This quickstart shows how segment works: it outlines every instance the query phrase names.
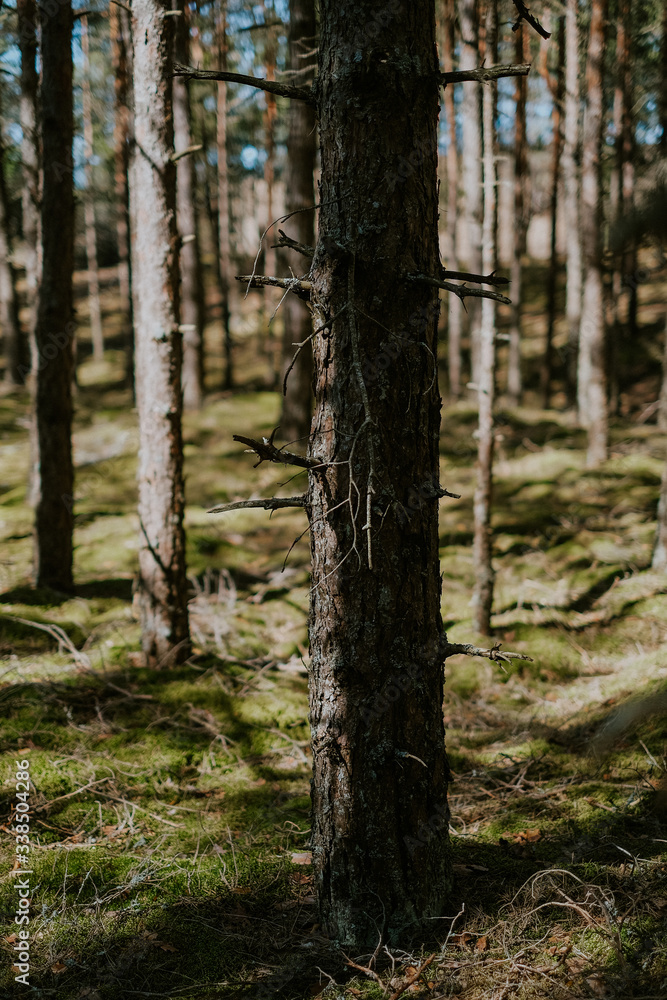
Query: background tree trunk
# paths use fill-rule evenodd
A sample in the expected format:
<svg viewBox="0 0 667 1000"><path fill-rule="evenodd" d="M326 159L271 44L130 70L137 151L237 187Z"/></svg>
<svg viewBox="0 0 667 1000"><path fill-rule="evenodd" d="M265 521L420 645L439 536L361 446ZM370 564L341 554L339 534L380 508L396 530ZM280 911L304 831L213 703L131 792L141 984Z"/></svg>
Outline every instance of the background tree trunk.
<svg viewBox="0 0 667 1000"><path fill-rule="evenodd" d="M309 454L326 467L310 473L312 575L310 712L313 754L313 866L322 921L331 937L344 946L375 948L380 932L394 944L422 931L446 911L451 885L446 788L448 777L442 714L442 633L438 552L439 398L435 368L438 303L432 287L405 279L406 272L438 272L437 137L438 98L434 0L378 5L372 0L322 0L319 70L320 141L322 160L320 236L313 268L315 325L331 324L315 338L316 408Z"/></svg>
<svg viewBox="0 0 667 1000"><path fill-rule="evenodd" d="M183 400L185 409L196 410L202 407L204 391L204 314L203 301L204 297L200 251L199 229L195 206L195 172L193 155L183 155L177 161L177 219L180 247L180 314L183 337L183 366L182 370ZM174 141L176 153L181 153L192 146L189 83L182 77L175 77L173 83ZM189 40L189 7L185 0L175 0L174 9L181 11L181 16L175 19L175 62L185 66L190 65Z"/></svg>
<svg viewBox="0 0 667 1000"><path fill-rule="evenodd" d="M468 271L479 274L481 270L482 187L481 102L480 88L467 86L463 88L462 111L462 147L463 215L467 246L465 265ZM461 0L459 10L461 41L459 65L460 69L477 69L480 63L478 34L479 20L479 0ZM472 382L478 384L479 340L480 336L481 308L480 300L475 298L466 303L469 320Z"/></svg>
<svg viewBox="0 0 667 1000"><path fill-rule="evenodd" d="M567 0L566 15L565 107L564 139L562 160L564 188L564 216L566 247L566 312L568 335L566 358L566 376L568 396L573 406L576 400L578 344L582 304L582 263L580 209L580 172L579 168L580 138L579 38L578 15L578 0Z"/></svg>
<svg viewBox="0 0 667 1000"><path fill-rule="evenodd" d="M550 264L547 285L547 324L545 349L541 371L541 388L544 408L549 409L551 398L551 385L553 377L553 342L556 317L556 300L558 265L557 246L558 199L560 175L562 142L561 127L564 85L565 41L565 21L561 16L558 20L558 45L555 85L549 75L548 67L545 66L547 79L553 99L552 120L553 137L552 144L550 207Z"/></svg>
<svg viewBox="0 0 667 1000"><path fill-rule="evenodd" d="M289 220L289 234L300 243L310 246L315 244L315 211L302 211L315 204L314 173L317 150L317 135L314 109L304 102L292 101L289 111L288 161L289 170L286 182L286 213L299 212ZM306 440L310 431L312 408L312 348L309 342L300 350L287 380L280 421L281 435L287 441ZM301 87L313 82L317 28L313 0L290 0L289 48L291 69L300 71L294 82ZM283 377L295 354L294 344L305 341L312 333L312 314L303 301L294 295L288 295L282 305L284 328L283 359ZM310 263L304 256L294 255L297 259L292 263L297 275L307 271ZM303 73L310 66L314 67L310 73Z"/></svg>
<svg viewBox="0 0 667 1000"><path fill-rule="evenodd" d="M27 363L28 358L19 318L19 302L16 284L16 270L12 258L13 248L9 220L9 203L5 177L5 166L4 145L0 136L0 329L2 336L5 365L4 380L10 386L22 385L29 367Z"/></svg>
<svg viewBox="0 0 667 1000"><path fill-rule="evenodd" d="M652 568L655 570L665 571L667 568L667 462L663 471L660 495L657 514L657 528L652 561Z"/></svg>
<svg viewBox="0 0 667 1000"><path fill-rule="evenodd" d="M227 156L227 83L220 80L217 84L217 156L218 202L217 228L218 242L218 272L221 297L223 344L225 362L223 387L227 390L232 388L234 381L234 375L231 331L230 326L230 304L229 299L231 283L229 201L229 186ZM219 0L217 19L218 69L227 70L227 49L226 0Z"/></svg>
<svg viewBox="0 0 667 1000"><path fill-rule="evenodd" d="M82 99L84 150L84 167L85 185L83 193L85 240L86 244L88 297L93 355L99 361L104 355L104 346L97 249L95 210L95 196L93 186L93 165L92 161L94 149L93 138L92 102L90 78L89 37L87 13L80 16L81 27L82 67Z"/></svg>
<svg viewBox="0 0 667 1000"><path fill-rule="evenodd" d="M519 405L522 394L521 343L522 292L522 257L525 252L528 217L524 190L528 173L526 127L526 107L527 81L525 76L517 76L516 81L515 97L516 103L514 149L514 216L511 270L511 316L509 336L507 391L512 404ZM529 53L529 43L522 26L515 34L515 60L518 65L526 63Z"/></svg>
<svg viewBox="0 0 667 1000"><path fill-rule="evenodd" d="M41 226L42 259L35 333L34 381L35 463L35 497L34 568L36 584L67 592L72 590L73 472L71 443L72 409L73 334L72 287L74 240L72 66L72 11L69 2L54 8L40 2L41 49L40 110L42 149Z"/></svg>
<svg viewBox="0 0 667 1000"><path fill-rule="evenodd" d="M602 269L602 231L603 215L601 158L604 120L603 103L603 70L607 0L593 0L586 70L587 98L584 119L581 195L581 224L584 267L584 281L579 339L578 390L579 421L588 431L587 465L593 466L605 460L607 452L607 407L605 365L605 323Z"/></svg>
<svg viewBox="0 0 667 1000"><path fill-rule="evenodd" d="M173 161L172 78L173 18L165 16L168 0L135 0L133 42L135 145L132 159L130 181L134 308L136 336L136 387L140 442L138 475L140 532L139 577L136 597L140 612L143 648L148 662L186 659L189 652L183 513L184 495L182 467L181 398L182 343L179 328L178 272L176 216L176 167Z"/></svg>
<svg viewBox="0 0 667 1000"><path fill-rule="evenodd" d="M447 266L455 270L458 266L458 254L456 228L458 214L459 170L457 150L456 123L453 85L448 85L444 91L444 106L448 137L446 160L447 186L447 209L445 229L447 245ZM447 300L448 318L447 326L448 334L448 367L450 395L454 401L461 396L462 363L461 352L462 318L463 310L461 299L455 295L450 295ZM455 43L456 0L445 0L445 20L443 32L442 67L444 72L452 72Z"/></svg>
<svg viewBox="0 0 667 1000"><path fill-rule="evenodd" d="M20 117L22 134L21 147L22 177L22 231L24 246L26 278L26 294L29 311L28 332L32 362L35 357L34 335L37 313L37 294L40 251L39 213L40 209L39 182L38 101L38 77L36 64L37 44L36 28L37 14L36 0L17 0L19 46L21 53L21 84ZM33 457L37 443L33 441Z"/></svg>

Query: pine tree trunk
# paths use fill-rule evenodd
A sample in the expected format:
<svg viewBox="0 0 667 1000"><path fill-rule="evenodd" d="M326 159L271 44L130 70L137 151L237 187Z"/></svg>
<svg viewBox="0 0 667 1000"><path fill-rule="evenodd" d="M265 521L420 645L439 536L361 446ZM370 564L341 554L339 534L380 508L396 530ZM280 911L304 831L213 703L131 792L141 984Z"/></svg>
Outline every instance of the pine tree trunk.
<svg viewBox="0 0 667 1000"><path fill-rule="evenodd" d="M223 343L225 362L223 387L227 390L231 389L234 383L233 346L230 325L230 297L231 275L229 201L229 187L227 153L227 85L225 81L219 81L217 85L217 162L218 196L217 231L218 241L218 271L221 296ZM227 42L226 9L227 0L219 0L217 29L219 69L227 70Z"/></svg>
<svg viewBox="0 0 667 1000"><path fill-rule="evenodd" d="M483 299L481 305L481 318L478 384L478 456L477 483L474 498L474 526L473 557L475 577L475 586L472 600L476 630L483 635L490 635L490 622L493 598L494 574L492 563L491 508L492 498L494 438L493 417L495 390L495 357L496 309L493 299ZM483 143L483 214L482 237L482 273L490 273L496 269L497 261L495 215L496 211L496 173L494 151L495 83L483 87L482 109ZM495 49L497 28L495 0L488 0L486 15L486 35L487 53Z"/></svg>
<svg viewBox="0 0 667 1000"><path fill-rule="evenodd" d="M83 194L85 235L86 245L88 296L93 354L97 361L103 357L104 347L97 252L92 160L94 148L93 142L92 101L90 82L89 38L87 13L80 16L81 28L81 41L83 61L82 70L82 100L84 143L84 164L85 186Z"/></svg>
<svg viewBox="0 0 667 1000"><path fill-rule="evenodd" d="M438 95L434 0L378 5L372 0L322 0L318 95L322 163L319 238L312 274L315 325L331 324L314 339L316 406L309 454L324 467L310 472L309 502L312 552L310 713L313 754L313 866L322 922L330 936L343 946L374 949L380 933L395 944L433 927L433 919L447 912L452 882L446 792L448 773L442 714L443 681L438 546L439 421L440 401L433 359L436 350L438 301L431 286L405 279L406 272L438 273L437 137Z"/></svg>
<svg viewBox="0 0 667 1000"><path fill-rule="evenodd" d="M73 333L72 287L74 240L74 209L72 155L73 127L72 92L72 11L70 3L59 4L55 11L46 0L39 5L41 29L40 109L43 171L41 189L41 270L35 331L34 384L35 497L34 570L36 584L67 592L72 591L73 471L71 442L72 410Z"/></svg>
<svg viewBox="0 0 667 1000"><path fill-rule="evenodd" d="M188 656L189 648L183 516L184 496L182 464L181 401L182 340L179 330L178 268L176 216L176 166L173 160L172 82L173 18L166 15L169 0L133 0L133 46L135 146L131 162L130 187L134 310L136 335L136 388L140 442L138 476L140 533L139 576L136 598L141 618L142 644L148 662L180 662Z"/></svg>
<svg viewBox="0 0 667 1000"><path fill-rule="evenodd" d="M37 7L36 0L17 0L19 46L21 53L21 84L20 117L22 134L21 147L22 179L22 231L24 247L27 292L26 296L29 309L28 333L29 337L31 361L35 360L34 332L36 323L40 233L39 228L39 147L37 127L38 111L38 77L36 64L37 44ZM24 375L28 374L31 366L27 363Z"/></svg>
<svg viewBox="0 0 667 1000"><path fill-rule="evenodd" d="M633 7L628 0L619 0L618 13L618 40L617 69L621 84L621 109L620 132L618 139L618 166L620 177L620 209L624 217L628 217L634 209L635 163L633 109L634 101L632 48L633 30ZM636 277L637 267L637 241L635 236L629 240L623 256L623 264L624 282L628 290L627 323L629 335L634 338L637 334L638 282Z"/></svg>
<svg viewBox="0 0 667 1000"><path fill-rule="evenodd" d="M566 360L566 378L569 401L574 405L576 398L578 346L582 304L582 260L580 210L580 176L579 165L580 143L579 35L578 22L578 0L567 0L566 17L565 114L563 155L562 159L564 190L564 216L566 247L566 313L568 333Z"/></svg>
<svg viewBox="0 0 667 1000"><path fill-rule="evenodd" d="M184 155L177 160L177 219L180 247L180 314L183 337L183 359L182 378L184 407L188 410L201 409L204 393L204 348L203 337L204 325L203 292L198 221L195 208L195 173L193 155ZM182 77L175 77L173 84L174 143L177 155L192 146L189 83ZM185 0L176 0L174 8L181 12L181 16L175 19L175 62L185 66L190 65L189 44L189 8Z"/></svg>
<svg viewBox="0 0 667 1000"><path fill-rule="evenodd" d="M19 319L19 302L16 284L16 270L12 260L12 242L9 223L9 204L5 178L5 166L4 145L0 137L0 330L2 335L5 364L4 381L10 386L22 385L28 369L27 360L27 353Z"/></svg>
<svg viewBox="0 0 667 1000"><path fill-rule="evenodd" d="M516 80L515 97L516 101L514 155L514 217L511 271L511 317L509 335L507 390L511 404L519 405L522 393L521 342L522 288L522 257L526 250L527 218L527 207L525 203L524 190L528 172L526 128L526 104L527 86L526 77L520 75ZM518 65L526 63L528 44L522 27L515 34L515 60Z"/></svg>
<svg viewBox="0 0 667 1000"><path fill-rule="evenodd" d="M267 215L265 229L272 227L275 221L274 202L275 170L275 134L277 115L276 96L265 91L264 133L266 158L264 165L264 179L267 197ZM269 385L273 387L277 386L280 366L272 326L273 314L278 303L274 287L266 286L262 289L263 303L263 317L260 321L263 330L264 344L269 364ZM277 51L273 28L269 26L266 30L265 49L266 80L275 80ZM264 268L267 275L277 275L277 256L273 244L275 240L275 228L271 228L267 235L264 245ZM263 18L267 20L265 5L262 1Z"/></svg>
<svg viewBox="0 0 667 1000"><path fill-rule="evenodd" d="M556 298L558 266L557 245L558 196L561 166L561 156L562 144L561 125L564 88L565 38L565 23L561 16L558 23L558 60L555 86L551 86L553 99L552 120L553 135L552 147L550 206L551 227L550 238L550 264L547 285L547 325L545 349L541 373L541 386L544 408L549 409L551 398L551 385L553 377L553 343L556 315Z"/></svg>
<svg viewBox="0 0 667 1000"><path fill-rule="evenodd" d="M481 101L480 88L467 85L463 89L462 112L462 168L464 203L464 228L468 248L465 257L466 268L473 273L481 273L482 190ZM478 32L479 0L461 0L459 7L461 41L459 65L461 70L478 68L480 63ZM480 300L475 298L466 303L469 320L469 331L472 381L477 384L479 380L479 358L481 311Z"/></svg>
<svg viewBox="0 0 667 1000"><path fill-rule="evenodd" d="M316 127L314 109L303 102L293 101L289 109L288 168L286 183L286 213L299 212L289 220L289 232L292 238L307 246L315 244L315 211L302 211L315 204L314 173L317 149ZM287 380L280 421L281 435L287 441L306 440L310 430L312 410L312 347L308 342L299 352ZM290 64L292 69L301 71L294 81L301 86L309 85L315 75L302 72L314 63L315 55L307 56L316 46L317 27L313 0L291 0L289 38ZM288 295L282 305L284 329L283 358L283 379L297 349L292 345L304 342L312 334L312 320L310 311L304 302L295 295ZM296 275L306 272L311 262L297 253L291 263Z"/></svg>
<svg viewBox="0 0 667 1000"><path fill-rule="evenodd" d="M655 542L652 561L652 569L662 571L667 570L667 462L663 472L657 515L657 526Z"/></svg>
<svg viewBox="0 0 667 1000"><path fill-rule="evenodd" d="M605 324L602 269L602 173L601 156L603 141L604 112L603 105L603 69L607 0L593 0L586 71L587 99L584 118L581 199L581 222L584 269L584 282L579 340L578 391L579 421L588 431L587 465L593 466L605 460L607 452L607 407L605 365Z"/></svg>
<svg viewBox="0 0 667 1000"><path fill-rule="evenodd" d="M446 160L447 182L447 213L445 229L448 248L448 258L445 265L455 270L459 266L456 232L456 223L458 211L459 168L457 152L456 123L453 86L449 85L444 92L444 106L448 137ZM462 366L461 349L462 319L463 309L461 300L455 295L450 295L447 300L448 316L448 367L450 396L454 401L461 396ZM455 45L455 28L456 0L446 0L442 58L443 72L453 71L453 60Z"/></svg>
<svg viewBox="0 0 667 1000"><path fill-rule="evenodd" d="M659 406L657 420L658 425L661 430L667 430L667 312L666 310L664 322L664 341L663 352L662 375Z"/></svg>
<svg viewBox="0 0 667 1000"><path fill-rule="evenodd" d="M660 147L664 154L667 149L667 0L663 0L662 7L662 24L660 48L661 62L661 71L659 101L659 108L660 122L662 129L660 140Z"/></svg>

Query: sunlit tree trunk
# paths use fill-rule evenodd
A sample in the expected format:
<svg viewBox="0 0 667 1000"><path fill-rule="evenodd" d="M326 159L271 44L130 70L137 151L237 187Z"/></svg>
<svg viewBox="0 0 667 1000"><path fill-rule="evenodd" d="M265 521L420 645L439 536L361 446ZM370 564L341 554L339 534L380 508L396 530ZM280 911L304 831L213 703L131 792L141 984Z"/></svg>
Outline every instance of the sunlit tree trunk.
<svg viewBox="0 0 667 1000"><path fill-rule="evenodd" d="M552 116L552 128L553 132L551 158L550 223L550 262L547 285L547 324L545 348L541 371L541 387L544 407L548 409L551 399L551 386L553 375L553 342L556 317L556 299L558 266L557 244L558 198L561 167L562 134L561 127L564 90L565 36L565 24L562 16L558 21L558 44L556 78L554 85L547 73L553 101Z"/></svg>
<svg viewBox="0 0 667 1000"><path fill-rule="evenodd" d="M89 37L87 13L80 16L81 27L82 67L82 98L84 149L84 167L85 185L83 193L84 219L87 265L88 296L93 354L96 359L102 359L104 352L104 346L97 251L95 208L95 196L93 184L93 154L94 150L93 135L92 102L90 79Z"/></svg>
<svg viewBox="0 0 667 1000"><path fill-rule="evenodd" d="M166 15L169 0L133 0L134 131L135 138L130 175L133 289L136 338L136 389L140 443L138 472L140 533L139 576L136 596L142 628L142 645L148 662L178 662L188 657L189 646L183 517L184 495L182 464L181 399L182 340L179 330L178 269L176 214L176 166L173 160L172 78L173 18Z"/></svg>
<svg viewBox="0 0 667 1000"><path fill-rule="evenodd" d="M315 204L314 175L317 147L316 125L314 109L304 102L293 101L289 110L288 167L286 182L286 213L299 212L289 220L288 229L292 238L307 246L315 245L315 210L307 210ZM312 346L308 342L299 352L287 380L280 421L281 435L287 441L307 439L310 429L312 409ZM303 87L312 81L314 70L309 74L302 72L317 62L315 54L317 28L313 0L291 0L289 37L290 65L298 73L294 82ZM297 350L293 345L303 343L312 334L312 320L310 311L304 302L295 295L288 295L282 305L284 328L283 361L283 377ZM295 274L300 274L309 269L310 261L298 254L291 254Z"/></svg>
<svg viewBox="0 0 667 1000"><path fill-rule="evenodd" d="M55 11L47 1L39 4L41 35L40 113L43 169L41 187L41 266L35 334L34 379L35 502L34 573L36 584L67 592L73 589L72 558L73 513L72 412L73 333L72 288L74 241L74 210L72 152L73 130L72 88L72 9L69 3L59 5Z"/></svg>
<svg viewBox="0 0 667 1000"><path fill-rule="evenodd" d="M574 405L576 398L578 343L582 303L582 259L580 213L580 106L578 0L567 0L566 14L565 107L564 139L562 160L564 197L564 222L566 246L566 312L568 335L566 357L566 376L569 400Z"/></svg>
<svg viewBox="0 0 667 1000"><path fill-rule="evenodd" d="M467 86L463 90L462 111L462 174L464 231L466 235L467 250L465 263L468 270L480 274L481 264L482 192L481 99L480 88ZM478 32L479 0L460 0L459 9L461 40L459 66L461 70L478 68L480 62ZM473 383L478 383L479 346L481 315L480 299L471 299L466 305L469 318L469 333L471 353L471 367Z"/></svg>
<svg viewBox="0 0 667 1000"><path fill-rule="evenodd" d="M601 155L603 142L604 111L603 106L603 69L607 0L593 0L586 70L587 97L585 110L582 152L581 221L584 270L584 281L579 339L578 388L579 421L588 431L587 465L592 466L604 460L607 452L607 409L605 363L605 325L602 270L602 230L603 216Z"/></svg>
<svg viewBox="0 0 667 1000"><path fill-rule="evenodd" d="M437 131L438 97L434 0L380 5L371 0L322 0L318 98L322 163L319 239L313 267L315 325L331 324L314 339L316 406L309 455L323 467L310 473L309 497L312 560L310 716L313 748L312 821L313 868L322 922L329 936L343 946L373 950L381 934L390 942L403 942L433 926L433 919L450 912L451 872L446 791L448 772L442 717L443 684L438 529L440 400L433 360L437 339L438 301L431 286L405 279L406 272L438 273Z"/></svg>
<svg viewBox="0 0 667 1000"><path fill-rule="evenodd" d="M17 0L19 46L21 54L21 82L20 119L22 134L21 144L22 186L22 231L24 246L26 278L26 294L29 311L28 330L31 356L34 356L34 334L37 312L37 294L39 263L39 203L39 146L37 126L38 78L36 62L37 46L37 0Z"/></svg>
<svg viewBox="0 0 667 1000"><path fill-rule="evenodd" d="M521 402L522 391L521 340L522 294L522 257L525 252L528 217L528 208L525 197L525 185L528 174L526 124L526 105L527 85L526 76L518 76L516 80L515 93L516 104L514 146L514 213L512 235L511 289L511 317L509 335L507 390L510 401L517 406ZM518 66L526 62L528 53L527 37L521 27L515 34L515 59Z"/></svg>
<svg viewBox="0 0 667 1000"><path fill-rule="evenodd" d="M27 373L27 353L19 319L19 303L16 284L16 270L12 260L12 240L10 235L8 194L5 179L5 165L4 146L0 136L0 331L2 336L5 365L4 381L11 386L23 385L25 370Z"/></svg>
<svg viewBox="0 0 667 1000"><path fill-rule="evenodd" d="M223 387L228 390L233 386L234 374L229 300L231 281L229 202L229 189L227 151L227 83L220 80L217 84L217 195L218 205L217 224L218 246L218 271L222 302L221 306L222 312L223 346L225 362ZM219 69L227 70L227 33L226 20L227 0L219 0L217 15L217 40Z"/></svg>

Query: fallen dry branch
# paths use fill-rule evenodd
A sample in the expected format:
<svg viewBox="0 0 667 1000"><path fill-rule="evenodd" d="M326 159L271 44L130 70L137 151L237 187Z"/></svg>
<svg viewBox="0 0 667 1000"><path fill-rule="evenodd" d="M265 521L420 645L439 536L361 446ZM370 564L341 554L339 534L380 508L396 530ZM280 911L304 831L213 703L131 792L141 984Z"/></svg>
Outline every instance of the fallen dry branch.
<svg viewBox="0 0 667 1000"><path fill-rule="evenodd" d="M435 957L435 953L421 963L415 970L395 992L391 994L389 1000L399 1000L399 997L417 981L425 969L434 962Z"/></svg>

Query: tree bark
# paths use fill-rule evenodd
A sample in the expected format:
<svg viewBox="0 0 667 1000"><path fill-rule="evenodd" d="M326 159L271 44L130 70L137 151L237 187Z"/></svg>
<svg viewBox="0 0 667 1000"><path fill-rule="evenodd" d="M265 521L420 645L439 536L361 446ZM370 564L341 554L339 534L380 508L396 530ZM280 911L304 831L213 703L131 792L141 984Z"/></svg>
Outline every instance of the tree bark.
<svg viewBox="0 0 667 1000"><path fill-rule="evenodd" d="M320 235L313 264L311 298L317 328L330 324L314 338L316 405L309 455L323 466L308 473L312 561L310 714L313 752L312 835L314 875L323 926L341 946L375 948L380 934L395 944L433 927L432 919L446 913L452 885L446 790L449 775L442 718L443 656L438 549L439 397L435 365L438 307L436 289L425 283L406 282L406 272L438 273L437 164L438 69L435 45L434 0L378 5L372 0L322 0L318 95L322 159Z"/></svg>
<svg viewBox="0 0 667 1000"><path fill-rule="evenodd" d="M198 219L195 208L195 173L193 155L183 155L177 161L177 219L180 247L180 314L183 337L183 365L182 369L183 403L186 410L198 410L202 407L204 391L204 329L203 286ZM175 77L173 83L174 142L176 154L182 153L192 146L189 83L184 77ZM181 16L175 19L175 61L181 65L189 66L189 7L185 0L175 0L174 9L180 11Z"/></svg>
<svg viewBox="0 0 667 1000"><path fill-rule="evenodd" d="M480 274L481 262L482 193L481 99L480 87L464 86L462 104L462 165L464 204L464 226L468 248L465 262L467 270ZM477 69L480 62L478 32L479 7L478 0L461 0L459 7L461 38L459 66L461 70ZM478 383L479 346L481 315L480 302L471 301L468 307L472 382Z"/></svg>
<svg viewBox="0 0 667 1000"><path fill-rule="evenodd" d="M16 269L12 259L13 249L9 223L9 203L5 177L4 145L0 137L0 329L2 334L5 363L4 381L10 386L22 385L24 381L23 370L27 371L27 355L19 318L19 302L16 284Z"/></svg>
<svg viewBox="0 0 667 1000"><path fill-rule="evenodd" d="M43 171L41 186L41 270L35 331L34 382L35 499L34 572L36 584L67 592L72 591L73 471L71 442L72 412L73 333L72 284L74 244L72 61L72 11L70 3L59 4L55 11L47 1L39 4L41 35L40 109Z"/></svg>
<svg viewBox="0 0 667 1000"><path fill-rule="evenodd" d="M657 419L658 426L662 431L667 430L667 311L666 309L664 321L664 337L663 352L662 375L658 414Z"/></svg>
<svg viewBox="0 0 667 1000"><path fill-rule="evenodd" d="M456 222L458 214L459 170L457 150L456 123L453 86L449 85L444 88L444 106L448 137L446 160L447 186L447 213L445 230L448 247L447 267L454 268L459 267L456 231ZM448 316L448 368L450 397L455 400L461 397L462 366L461 349L462 321L463 307L460 299L452 294L447 300ZM455 32L456 0L446 0L442 60L444 73L453 71L453 60L455 45Z"/></svg>
<svg viewBox="0 0 667 1000"><path fill-rule="evenodd" d="M660 122L662 129L660 140L660 146L663 153L667 148L667 0L663 0L662 9L661 52L661 74L660 85L659 106Z"/></svg>
<svg viewBox="0 0 667 1000"><path fill-rule="evenodd" d="M288 172L286 183L286 213L299 212L289 220L290 235L299 243L311 247L315 242L315 210L307 210L315 204L314 173L317 150L317 138L314 108L304 102L292 101L289 111ZM299 352L286 383L280 422L281 436L288 441L304 440L309 436L312 413L312 349L309 342ZM313 0L290 0L289 52L291 70L301 71L295 79L303 86L310 84L315 71L303 73L317 61L313 51L316 44L317 27ZM303 343L312 334L312 317L308 306L295 295L288 295L283 303L284 340L283 345L283 379L295 353L294 343ZM300 274L305 270L304 257L299 255L294 265L295 273Z"/></svg>
<svg viewBox="0 0 667 1000"><path fill-rule="evenodd" d="M22 193L22 231L24 246L27 290L26 294L29 311L28 331L31 360L35 357L34 337L37 314L37 294L39 266L39 245L40 241L39 220L40 204L39 183L38 100L38 76L36 64L37 44L37 0L17 0L19 46L21 53L21 83L20 116L22 134L21 153L23 186ZM27 376L31 367L28 362L22 375Z"/></svg>
<svg viewBox="0 0 667 1000"><path fill-rule="evenodd" d="M133 284L136 343L136 387L140 443L138 472L140 532L139 575L136 597L141 620L142 644L148 662L180 662L188 656L189 646L183 517L184 497L182 464L181 395L182 341L179 329L178 268L176 216L176 166L173 160L172 74L173 18L166 15L169 0L133 0L133 44L135 141L130 176Z"/></svg>
<svg viewBox="0 0 667 1000"><path fill-rule="evenodd" d="M481 303L480 353L477 382L478 406L478 444L477 483L474 498L474 526L473 557L475 577L475 586L472 600L476 630L483 635L490 635L490 622L493 598L494 574L492 563L491 509L492 499L494 438L493 415L495 388L495 358L496 308L493 300L484 298ZM497 262L496 233L496 172L494 152L495 87L494 83L484 86L482 95L483 180L482 272L488 274L495 270ZM497 28L495 0L487 0L486 21L486 37L487 53L495 49Z"/></svg>
<svg viewBox="0 0 667 1000"><path fill-rule="evenodd" d="M652 562L652 567L654 570L665 571L667 568L667 462L663 471L660 496L658 505L657 518L657 527Z"/></svg>
<svg viewBox="0 0 667 1000"><path fill-rule="evenodd" d="M277 117L276 95L265 91L264 133L266 158L264 165L264 178L267 196L267 217L265 230L275 223L274 206L275 162L275 133ZM277 385L280 367L274 337L271 326L274 310L277 303L274 291L269 285L263 289L263 318L259 321L264 329L264 344L269 364L269 384L273 386ZM264 58L267 81L275 81L277 45L273 27L266 27L265 32L265 43ZM275 275L277 268L277 256L269 233L264 249L264 266L266 275ZM266 7L262 0L263 19L267 22Z"/></svg>
<svg viewBox="0 0 667 1000"><path fill-rule="evenodd" d="M528 218L524 190L528 173L526 127L526 107L527 81L525 76L517 76L515 98L516 102L514 156L514 215L511 281L512 297L508 360L507 391L512 404L517 405L521 402L522 388L521 349L522 285L522 258L525 251ZM515 58L518 65L526 62L528 43L522 25L515 33Z"/></svg>
<svg viewBox="0 0 667 1000"><path fill-rule="evenodd" d="M550 239L550 264L547 285L547 324L545 348L541 372L541 388L544 408L548 410L551 400L551 385L553 377L553 342L556 317L556 292L558 268L557 245L558 196L561 167L561 158L562 142L561 128L564 87L565 39L565 20L560 16L558 23L558 59L555 85L548 79L553 99L552 120L553 137L552 144L550 207L551 226Z"/></svg>
<svg viewBox="0 0 667 1000"><path fill-rule="evenodd" d="M582 244L584 265L584 281L579 339L578 390L579 421L588 430L587 465L593 466L605 460L607 452L607 409L605 363L605 325L602 268L602 232L603 215L601 154L603 142L604 113L603 106L603 70L607 0L593 0L586 70L587 99L585 109L582 154L581 215Z"/></svg>
<svg viewBox="0 0 667 1000"><path fill-rule="evenodd" d="M580 212L580 106L578 0L567 0L566 15L565 108L564 138L562 162L564 187L564 213L566 248L566 312L568 335L566 355L566 376L568 396L572 406L576 401L578 344L582 305L582 258Z"/></svg>
<svg viewBox="0 0 667 1000"><path fill-rule="evenodd" d="M229 179L227 157L227 83L220 80L217 84L217 152L218 204L217 225L218 247L218 272L221 297L223 344L225 362L223 387L227 390L232 389L234 382L233 347L230 325L230 304L229 300L231 279L229 201ZM217 15L217 37L219 69L225 71L227 68L227 29L226 20L227 0L219 0Z"/></svg>
<svg viewBox="0 0 667 1000"><path fill-rule="evenodd" d="M88 297L93 355L98 361L104 355L104 345L98 267L92 159L94 150L93 137L92 104L90 72L88 17L85 13L80 16L81 28L81 42L83 62L82 69L82 100L84 147L84 169L85 185L83 193L85 239L86 245Z"/></svg>

